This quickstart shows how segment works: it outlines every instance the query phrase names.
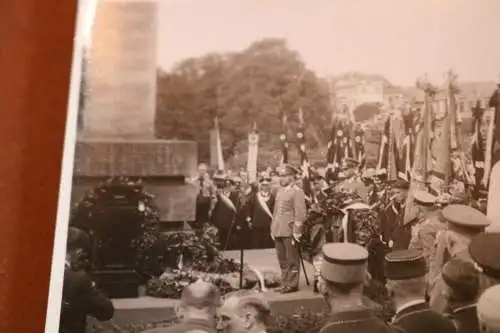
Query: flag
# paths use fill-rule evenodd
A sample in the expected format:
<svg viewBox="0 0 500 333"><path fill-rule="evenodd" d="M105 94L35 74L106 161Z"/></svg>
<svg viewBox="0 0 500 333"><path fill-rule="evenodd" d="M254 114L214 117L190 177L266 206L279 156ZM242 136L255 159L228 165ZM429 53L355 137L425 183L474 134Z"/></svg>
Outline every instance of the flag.
<svg viewBox="0 0 500 333"><path fill-rule="evenodd" d="M494 128L494 138L497 144L500 144L500 126L496 126L497 124L500 120L500 83L499 86L495 91L490 98L489 102L489 106L490 108L494 108L495 118L494 116L495 121Z"/></svg>
<svg viewBox="0 0 500 333"><path fill-rule="evenodd" d="M431 130L432 123L431 114L431 107L429 97L429 95L433 93L428 86L425 91L423 114L415 125L416 131L415 147L411 175L410 186L405 204L403 219L403 224L406 224L418 217L419 212L414 200L414 194L416 190L427 190L430 147L432 131Z"/></svg>
<svg viewBox="0 0 500 333"><path fill-rule="evenodd" d="M223 154L219 125L217 116L214 119L214 127L210 133L210 164L213 169L220 171L224 171L225 169Z"/></svg>
<svg viewBox="0 0 500 333"><path fill-rule="evenodd" d="M259 136L257 132L257 125L255 122L251 131L248 136L248 142L249 146L248 148L247 167L247 171L248 183L253 183L257 181L258 152Z"/></svg>
<svg viewBox="0 0 500 333"><path fill-rule="evenodd" d="M360 170L364 167L365 161L365 140L363 127L359 126L354 129L352 137L350 141L351 145L351 155L353 159L357 161L359 165L358 169Z"/></svg>
<svg viewBox="0 0 500 333"><path fill-rule="evenodd" d="M484 111L480 104L480 101L476 101L476 106L472 109L473 121L473 125L474 129L473 133L471 150L471 154L474 170L474 182L476 194L479 192L484 175L485 169L485 151L484 142L481 131L481 124Z"/></svg>
<svg viewBox="0 0 500 333"><path fill-rule="evenodd" d="M313 196L311 184L311 173L310 164L307 155L306 147L305 130L305 126L302 108L300 108L298 116L299 118L299 125L297 133L297 143L299 152L300 162L302 172L303 188L305 196L312 200Z"/></svg>
<svg viewBox="0 0 500 333"><path fill-rule="evenodd" d="M282 132L280 136L281 146L281 150L282 154L281 159L281 165L286 164L287 164L289 160L288 151L289 144L288 141L287 133L288 131L287 118L286 114L283 113L282 118Z"/></svg>
<svg viewBox="0 0 500 333"><path fill-rule="evenodd" d="M387 120L386 120L381 138L379 152L377 167L377 172L387 175L387 180L392 180L396 179L398 174L396 162L397 150L397 146L392 124L392 116L388 116Z"/></svg>
<svg viewBox="0 0 500 333"><path fill-rule="evenodd" d="M489 121L486 136L485 159L483 177L481 181L481 185L485 188L489 189L489 180L491 171L493 167L493 154L495 147L495 125L497 121L497 115L495 111L494 111L490 120Z"/></svg>
<svg viewBox="0 0 500 333"><path fill-rule="evenodd" d="M411 172L413 164L415 144L414 127L414 120L413 113L409 112L402 116L404 131L404 139L401 148L400 161L398 169L399 170L398 174L399 178L409 181L411 180Z"/></svg>

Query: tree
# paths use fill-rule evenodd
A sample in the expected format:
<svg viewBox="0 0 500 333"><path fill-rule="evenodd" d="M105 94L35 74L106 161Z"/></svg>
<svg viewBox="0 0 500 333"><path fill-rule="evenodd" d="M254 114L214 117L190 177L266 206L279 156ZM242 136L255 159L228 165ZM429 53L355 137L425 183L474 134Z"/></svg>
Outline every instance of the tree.
<svg viewBox="0 0 500 333"><path fill-rule="evenodd" d="M287 114L292 132L298 125L298 110L302 107L305 120L308 126L306 133L309 146L314 147L324 143L328 130L331 112L330 96L327 85L305 66L298 53L288 48L286 40L280 39L265 39L253 43L246 49L240 52L221 54L214 53L198 58L186 59L178 64L169 72L160 75L158 87L157 136L164 138L190 139L199 142L201 161L208 158L208 134L216 115L219 119L225 158L246 151L245 141L252 124L256 121L261 137L261 146L278 150L282 115Z"/></svg>

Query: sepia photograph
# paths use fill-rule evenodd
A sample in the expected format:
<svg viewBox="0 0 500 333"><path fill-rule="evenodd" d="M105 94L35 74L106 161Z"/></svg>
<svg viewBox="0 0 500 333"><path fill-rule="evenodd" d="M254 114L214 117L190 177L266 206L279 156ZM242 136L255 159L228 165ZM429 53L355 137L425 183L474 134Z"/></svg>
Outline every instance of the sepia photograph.
<svg viewBox="0 0 500 333"><path fill-rule="evenodd" d="M495 38L500 30L500 3L496 0L385 0L375 1L267 0L87 0L80 3L76 33L70 104L67 124L46 332L75 333L216 333L284 333L381 332L500 333L500 207L500 125L500 47Z"/></svg>

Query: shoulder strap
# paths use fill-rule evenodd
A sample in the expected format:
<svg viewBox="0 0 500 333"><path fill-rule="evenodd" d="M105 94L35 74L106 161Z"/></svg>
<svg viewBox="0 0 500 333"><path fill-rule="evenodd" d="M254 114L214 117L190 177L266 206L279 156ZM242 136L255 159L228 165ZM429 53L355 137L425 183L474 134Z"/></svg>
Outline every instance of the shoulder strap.
<svg viewBox="0 0 500 333"><path fill-rule="evenodd" d="M391 325L391 327L395 329L398 333L405 333L405 331L401 326L397 325Z"/></svg>

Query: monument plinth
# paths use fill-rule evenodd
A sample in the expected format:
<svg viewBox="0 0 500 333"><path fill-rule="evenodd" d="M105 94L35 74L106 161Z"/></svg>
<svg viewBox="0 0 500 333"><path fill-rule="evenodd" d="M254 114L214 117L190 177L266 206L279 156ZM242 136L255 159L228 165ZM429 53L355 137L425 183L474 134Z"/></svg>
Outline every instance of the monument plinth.
<svg viewBox="0 0 500 333"><path fill-rule="evenodd" d="M73 201L79 200L83 194L108 178L119 176L141 178L146 191L154 195L160 212L162 222L194 220L197 190L194 186L186 184L186 179L195 176L197 164L197 147L196 142L160 140L155 139L155 126L157 66L156 59L157 2L148 0L98 0L92 33L91 44L86 51L84 98L80 131L76 146L72 195ZM100 270L93 273L100 287L112 297L138 297L139 280L133 266L110 260L100 264ZM138 222L131 212L138 207L118 207L115 211L107 212L106 219L120 224L120 235L129 229L129 237L132 242ZM106 243L107 234L94 235L95 242ZM121 252L131 251L129 247ZM121 249L114 249L117 254ZM126 244L131 242L117 242Z"/></svg>

